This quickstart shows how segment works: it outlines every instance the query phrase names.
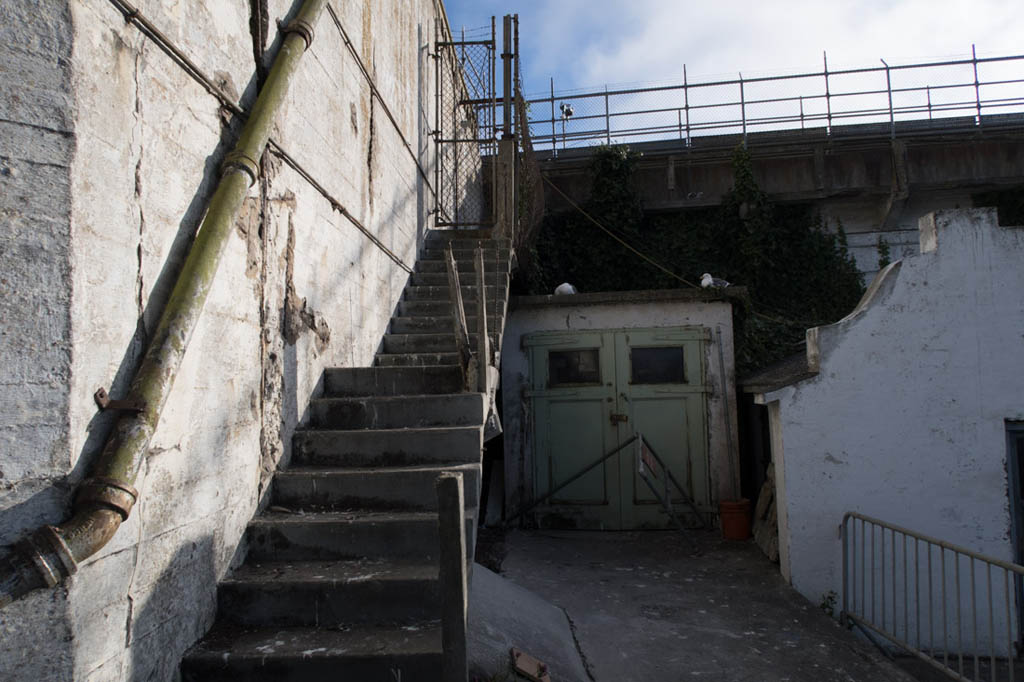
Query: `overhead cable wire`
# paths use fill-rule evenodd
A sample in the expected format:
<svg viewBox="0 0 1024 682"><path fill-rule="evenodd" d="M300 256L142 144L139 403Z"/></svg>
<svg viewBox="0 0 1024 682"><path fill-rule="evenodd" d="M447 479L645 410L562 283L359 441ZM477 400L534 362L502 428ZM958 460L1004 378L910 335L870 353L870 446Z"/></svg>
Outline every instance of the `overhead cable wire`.
<svg viewBox="0 0 1024 682"><path fill-rule="evenodd" d="M675 273L632 246L603 225L575 202L551 181L547 177L542 175L542 179L559 194L575 209L596 226L614 239L627 249L651 265L674 278L693 288L701 288Z"/></svg>

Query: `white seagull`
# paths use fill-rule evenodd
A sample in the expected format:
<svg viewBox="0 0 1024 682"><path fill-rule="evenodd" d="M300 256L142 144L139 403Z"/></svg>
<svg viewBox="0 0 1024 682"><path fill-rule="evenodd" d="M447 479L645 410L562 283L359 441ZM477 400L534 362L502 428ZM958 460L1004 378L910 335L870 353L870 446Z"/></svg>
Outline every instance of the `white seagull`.
<svg viewBox="0 0 1024 682"><path fill-rule="evenodd" d="M569 295L578 293L577 289L570 283L563 283L554 289L554 295Z"/></svg>
<svg viewBox="0 0 1024 682"><path fill-rule="evenodd" d="M730 286L729 282L722 279L716 278L709 273L703 273L701 280L701 288L707 288L711 287L720 288L724 288Z"/></svg>

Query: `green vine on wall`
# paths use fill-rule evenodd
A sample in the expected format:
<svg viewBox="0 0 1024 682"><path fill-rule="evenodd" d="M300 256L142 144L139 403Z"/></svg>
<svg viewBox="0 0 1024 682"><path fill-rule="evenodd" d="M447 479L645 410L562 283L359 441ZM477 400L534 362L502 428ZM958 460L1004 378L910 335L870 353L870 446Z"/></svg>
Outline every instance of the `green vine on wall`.
<svg viewBox="0 0 1024 682"><path fill-rule="evenodd" d="M749 289L750 303L736 309L737 369L741 376L799 351L807 327L834 322L849 313L864 291L863 281L847 249L845 234L840 224L832 233L807 205L774 204L758 186L749 152L740 146L733 158L734 186L719 206L659 214L646 214L633 181L638 155L623 146L595 149L589 169L590 197L582 208L609 230L683 279L697 283L704 271ZM528 268L518 274L513 290L522 294L549 294L560 282L570 282L583 292L677 288L687 286L633 254L595 226L578 210L570 210L546 215L533 244Z"/></svg>

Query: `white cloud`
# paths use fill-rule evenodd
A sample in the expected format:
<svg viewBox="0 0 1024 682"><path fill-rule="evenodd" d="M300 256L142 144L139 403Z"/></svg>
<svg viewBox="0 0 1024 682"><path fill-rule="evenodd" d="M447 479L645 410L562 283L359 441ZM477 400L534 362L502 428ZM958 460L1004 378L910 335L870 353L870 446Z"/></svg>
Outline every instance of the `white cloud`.
<svg viewBox="0 0 1024 682"><path fill-rule="evenodd" d="M628 2L565 0L558 2L512 2L503 11L519 12L524 60L530 78L529 91L546 88L548 75L555 75L556 87L584 87L613 83L679 80L685 63L692 78L734 77L739 70L750 76L768 72L817 70L824 50L829 53L830 67L874 65L883 56L892 64L969 53L972 42L977 43L980 52L1005 54L1020 50L1019 38L1024 32L1020 13L1010 0L915 0L846 2L818 0L761 1L723 0L708 2L657 0L632 0ZM496 1L474 4L471 11L498 9Z"/></svg>

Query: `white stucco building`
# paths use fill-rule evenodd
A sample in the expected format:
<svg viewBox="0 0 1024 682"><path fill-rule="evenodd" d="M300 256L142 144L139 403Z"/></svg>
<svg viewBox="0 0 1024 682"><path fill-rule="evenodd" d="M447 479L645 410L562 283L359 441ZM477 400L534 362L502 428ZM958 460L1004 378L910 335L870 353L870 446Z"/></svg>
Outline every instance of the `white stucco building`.
<svg viewBox="0 0 1024 682"><path fill-rule="evenodd" d="M920 219L920 254L890 265L879 274L854 312L838 323L808 330L806 358L783 371L752 378L744 384L769 410L776 481L782 574L815 605L831 592L842 595L842 545L837 530L846 512L858 512L1004 560L1020 562L1020 546L1013 516L1021 513L1019 477L1014 475L1024 427L1024 393L1021 382L1024 354L1024 228L999 226L994 209L940 211ZM962 561L964 601L972 590L967 577L970 562ZM985 601L982 567L978 568L979 603ZM913 550L906 561L912 575L906 591L913 592ZM1002 574L997 576L996 602L1001 605ZM893 591L901 600L904 588L894 584Z"/></svg>

